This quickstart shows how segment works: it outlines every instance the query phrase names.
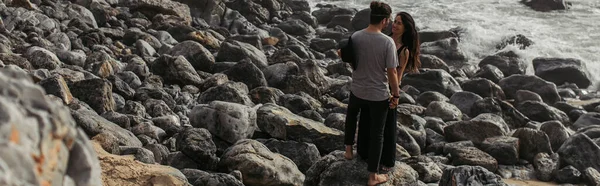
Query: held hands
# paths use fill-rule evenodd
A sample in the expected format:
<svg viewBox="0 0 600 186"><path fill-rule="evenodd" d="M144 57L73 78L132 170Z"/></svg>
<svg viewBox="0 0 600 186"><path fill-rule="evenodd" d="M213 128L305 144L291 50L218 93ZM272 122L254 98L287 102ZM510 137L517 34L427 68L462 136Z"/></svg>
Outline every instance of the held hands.
<svg viewBox="0 0 600 186"><path fill-rule="evenodd" d="M389 105L390 109L394 109L396 108L398 104L399 96L391 96L390 98Z"/></svg>

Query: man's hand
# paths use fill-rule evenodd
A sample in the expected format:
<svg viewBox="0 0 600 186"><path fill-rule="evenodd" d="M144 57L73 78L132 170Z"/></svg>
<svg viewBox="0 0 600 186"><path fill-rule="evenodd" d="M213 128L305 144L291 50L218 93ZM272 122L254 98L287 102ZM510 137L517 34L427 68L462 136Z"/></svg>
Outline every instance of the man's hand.
<svg viewBox="0 0 600 186"><path fill-rule="evenodd" d="M393 97L390 97L389 105L390 109L394 109L396 108L398 104L399 98L395 97L391 96Z"/></svg>
<svg viewBox="0 0 600 186"><path fill-rule="evenodd" d="M337 54L340 58L341 56L341 50L339 48L337 51Z"/></svg>

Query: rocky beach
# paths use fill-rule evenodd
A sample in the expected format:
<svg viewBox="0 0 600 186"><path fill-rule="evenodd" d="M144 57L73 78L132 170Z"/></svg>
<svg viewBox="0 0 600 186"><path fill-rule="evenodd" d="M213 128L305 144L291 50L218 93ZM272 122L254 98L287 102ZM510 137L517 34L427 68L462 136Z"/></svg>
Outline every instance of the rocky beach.
<svg viewBox="0 0 600 186"><path fill-rule="evenodd" d="M367 181L366 163L358 158L346 161L343 156L344 123L352 71L350 64L340 61L336 51L354 31L365 28L369 21L369 10L364 8L348 8L326 3L314 5L306 0L0 0L0 186L132 186L136 185L193 186L342 186L365 185ZM531 60L512 50L535 46L537 42L519 33L497 42L495 53L474 61L459 44L464 41L464 28L457 27L452 29L420 31L422 68L420 72L406 75L401 82L402 91L398 113L396 166L388 173L390 180L383 186L526 185L562 184L567 185L600 185L600 94L596 88L599 82L586 60L572 57L536 57ZM569 9L570 3L551 0L530 0L521 3L535 11L545 12Z"/></svg>

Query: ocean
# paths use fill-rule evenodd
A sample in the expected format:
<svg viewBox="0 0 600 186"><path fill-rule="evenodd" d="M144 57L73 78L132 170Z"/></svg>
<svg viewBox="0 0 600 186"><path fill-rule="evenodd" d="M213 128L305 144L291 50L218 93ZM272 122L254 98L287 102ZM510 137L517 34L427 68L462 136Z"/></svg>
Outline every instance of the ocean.
<svg viewBox="0 0 600 186"><path fill-rule="evenodd" d="M600 80L600 0L571 0L572 5L569 10L546 12L538 12L524 5L518 0L381 0L391 5L394 14L401 11L407 12L413 16L418 27L423 31L447 30L458 27L465 29L465 33L461 37L460 47L467 54L470 63L476 64L485 57L498 52L496 45L501 42L503 38L517 34L521 34L534 41L534 45L522 50L514 46L509 46L502 50L513 50L523 57L526 61L530 62L527 74L534 74L531 62L536 57L553 57L581 59L589 70L596 85L589 88L596 89ZM362 9L369 7L370 0L309 0L312 10L316 10L317 3L325 4L333 4L339 7Z"/></svg>

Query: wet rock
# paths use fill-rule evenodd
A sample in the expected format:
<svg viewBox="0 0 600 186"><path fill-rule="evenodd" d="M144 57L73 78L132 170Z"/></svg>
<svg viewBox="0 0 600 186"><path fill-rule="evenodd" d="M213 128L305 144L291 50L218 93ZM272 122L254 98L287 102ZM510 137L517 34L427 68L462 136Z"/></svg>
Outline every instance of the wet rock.
<svg viewBox="0 0 600 186"><path fill-rule="evenodd" d="M546 103L552 104L560 100L555 84L544 80L536 76L524 75L514 75L503 79L499 82L499 86L503 88L502 89L508 98L515 98L517 90L528 90L539 94Z"/></svg>
<svg viewBox="0 0 600 186"><path fill-rule="evenodd" d="M342 27L346 29L353 29L352 23L353 15L335 15L330 22L326 25L328 27L326 28L331 28Z"/></svg>
<svg viewBox="0 0 600 186"><path fill-rule="evenodd" d="M230 81L230 82L210 88L203 92L198 98L198 102L204 104L209 103L212 101L223 101L242 104L249 106L254 105L248 96L248 89L246 85L242 83L238 82L234 82Z"/></svg>
<svg viewBox="0 0 600 186"><path fill-rule="evenodd" d="M487 57L480 61L478 65L481 67L489 64L498 67L505 77L508 77L514 74L519 74L524 75L529 64L513 51L504 51L506 52L501 52Z"/></svg>
<svg viewBox="0 0 600 186"><path fill-rule="evenodd" d="M416 88L422 92L429 91L433 91L441 93L450 98L454 93L462 91L461 87L458 83L450 74L442 70L436 69L434 70L429 70L416 74L408 74L403 77L402 81L401 86L410 85Z"/></svg>
<svg viewBox="0 0 600 186"><path fill-rule="evenodd" d="M334 7L330 8L323 8L313 11L311 14L317 18L319 24L326 24L330 22L337 15L353 15L357 13L357 11L353 9L343 8L337 7ZM359 30L363 28L354 28L356 29L354 30ZM367 25L366 24L364 28L367 28L365 27L369 25L367 20ZM367 13L367 19L369 14L370 13Z"/></svg>
<svg viewBox="0 0 600 186"><path fill-rule="evenodd" d="M498 137L494 137L485 139L481 144L479 148L483 151L489 154L497 160L499 164L508 165L513 165L518 163L519 159L519 140L518 138L503 136Z"/></svg>
<svg viewBox="0 0 600 186"><path fill-rule="evenodd" d="M531 162L538 153L546 153L550 154L553 153L547 134L542 131L534 129L526 128L520 128L515 131L512 137L519 138L519 150L520 158Z"/></svg>
<svg viewBox="0 0 600 186"><path fill-rule="evenodd" d="M516 96L515 99L516 103L522 103L526 101L543 102L542 98L536 93L531 91L525 90L519 90L516 92Z"/></svg>
<svg viewBox="0 0 600 186"><path fill-rule="evenodd" d="M536 178L540 180L541 181L551 181L551 179L555 177L554 172L558 170L558 164L559 159L558 154L552 154L552 156L545 153L539 153L534 157L533 162L536 172Z"/></svg>
<svg viewBox="0 0 600 186"><path fill-rule="evenodd" d="M353 186L364 185L368 180L367 163L356 158L349 160L344 159L343 151L335 151L322 158L310 168L306 174L306 180L304 184L309 185L316 185L320 186L333 185L348 185ZM400 185L416 185L418 181L419 176L417 172L405 163L397 162L392 170L387 174L389 178L387 183L379 184L383 186Z"/></svg>
<svg viewBox="0 0 600 186"><path fill-rule="evenodd" d="M481 78L475 78L467 80L461 84L462 90L472 92L482 97L490 97L494 98L505 99L505 94L501 87L496 84L490 80Z"/></svg>
<svg viewBox="0 0 600 186"><path fill-rule="evenodd" d="M501 79L505 77L503 73L495 66L491 65L487 64L489 65L484 65L480 67L480 69L476 72L475 77L478 77L488 79L495 83L498 83Z"/></svg>
<svg viewBox="0 0 600 186"><path fill-rule="evenodd" d="M259 108L257 111L257 123L260 130L267 133L275 138L285 140L294 140L300 142L312 143L316 145L321 153L328 153L343 147L343 132L324 126L322 123L301 117L294 114L286 108L269 103L267 103Z"/></svg>
<svg viewBox="0 0 600 186"><path fill-rule="evenodd" d="M521 2L526 5L537 11L546 12L554 10L565 10L569 9L570 4L566 1L562 0L522 0Z"/></svg>
<svg viewBox="0 0 600 186"><path fill-rule="evenodd" d="M426 117L427 116L438 117L445 121L454 121L461 120L462 116L460 109L453 105L449 103L440 101L433 101L435 102L430 103L425 112Z"/></svg>
<svg viewBox="0 0 600 186"><path fill-rule="evenodd" d="M177 147L185 156L189 157L198 165L198 169L203 170L216 170L219 159L216 155L216 147L212 139L212 136L207 129L190 128L185 130L180 133L176 141L177 143Z"/></svg>
<svg viewBox="0 0 600 186"><path fill-rule="evenodd" d="M421 53L425 54L429 54L438 57L444 61L451 64L461 64L467 61L467 58L465 54L459 46L459 40L456 38L448 38L431 42L421 43Z"/></svg>
<svg viewBox="0 0 600 186"><path fill-rule="evenodd" d="M571 135L571 131L564 126L561 122L557 121L549 121L541 124L540 129L542 131L548 135L550 140L551 146L553 151L557 151L562 145Z"/></svg>
<svg viewBox="0 0 600 186"><path fill-rule="evenodd" d="M350 11L346 10L343 12L347 12L346 14L352 14L355 16L352 20L352 25L354 29L352 30L361 30L368 27L368 26L370 22L370 12L371 12L370 8L366 8L359 11L360 12L355 12L355 10ZM383 33L391 33L391 23L390 25L386 27L383 31ZM324 23L321 24L326 24L328 21ZM343 10L345 9L341 9L339 10ZM327 20L326 18L324 21ZM335 8L332 9L335 10ZM319 18L316 16L315 16L315 17ZM322 16L325 17L327 16Z"/></svg>
<svg viewBox="0 0 600 186"><path fill-rule="evenodd" d="M199 70L207 72L213 72L213 67L215 63L215 57L203 46L199 43L194 41L188 41L190 40L179 43L169 50L168 54L174 57L176 57L180 55L184 56L191 65L195 70Z"/></svg>
<svg viewBox="0 0 600 186"><path fill-rule="evenodd" d="M511 104L505 101L502 101L498 99L488 98L483 99L475 102L471 110L471 114L475 116L475 115L479 115L483 113L490 113L495 114L502 117L508 126L512 129L520 128L526 125L530 120L530 119L525 116L511 105Z"/></svg>
<svg viewBox="0 0 600 186"><path fill-rule="evenodd" d="M577 119L573 125L573 128L576 130L590 126L595 126L600 124L600 113L597 113L592 112L581 115L578 119Z"/></svg>
<svg viewBox="0 0 600 186"><path fill-rule="evenodd" d="M239 170L242 174L244 185L301 185L304 181L305 177L298 169L294 162L284 156L283 155L271 152L265 145L257 141L249 139L238 141L238 142L225 151L219 164L219 169L225 172L229 172L235 170Z"/></svg>
<svg viewBox="0 0 600 186"><path fill-rule="evenodd" d="M536 58L533 60L533 64L535 71L535 75L547 81L552 82L558 85L561 85L565 83L575 83L578 87L585 88L591 86L590 73L585 65L582 61L578 59L568 58Z"/></svg>
<svg viewBox="0 0 600 186"><path fill-rule="evenodd" d="M516 45L520 48L519 49L523 50L535 43L532 40L521 34L517 34L509 37L505 37L502 42L495 47L500 50L505 48L506 46L511 45Z"/></svg>
<svg viewBox="0 0 600 186"><path fill-rule="evenodd" d="M437 69L441 69L447 72L450 72L448 65L441 59L435 55L423 54L419 56L420 58L421 64L421 68ZM422 42L424 38L420 38Z"/></svg>
<svg viewBox="0 0 600 186"><path fill-rule="evenodd" d="M556 182L561 183L565 183L576 184L581 182L582 173L574 167L569 165L559 170L555 173L556 177L555 178Z"/></svg>
<svg viewBox="0 0 600 186"><path fill-rule="evenodd" d="M496 175L482 167L478 166L458 166L454 168L445 169L439 184L440 186L463 185L506 185L502 180L500 176Z"/></svg>
<svg viewBox="0 0 600 186"><path fill-rule="evenodd" d="M259 139L258 141L262 143L271 151L275 153L278 153L288 158L294 162L302 173L306 173L307 170L321 158L320 154L317 148L314 144L297 142L293 141L282 141L274 139L263 140Z"/></svg>
<svg viewBox="0 0 600 186"><path fill-rule="evenodd" d="M600 168L600 162L598 158L596 158L598 153L600 153L600 148L594 141L591 137L584 133L580 133L572 136L566 141L562 145L557 152L560 156L561 162L563 162L567 165L571 165L579 170L584 170L589 167L597 169Z"/></svg>
<svg viewBox="0 0 600 186"><path fill-rule="evenodd" d="M232 144L240 140L250 138L254 133L257 128L256 121L256 111L252 108L244 105L219 101L214 101L206 105L195 106L190 115L190 121L193 126L199 128L205 128L217 137L226 141Z"/></svg>
<svg viewBox="0 0 600 186"><path fill-rule="evenodd" d="M526 101L516 106L516 108L522 113L530 119L534 121L543 122L557 120L569 126L571 123L569 118L567 114L557 109L542 102Z"/></svg>

